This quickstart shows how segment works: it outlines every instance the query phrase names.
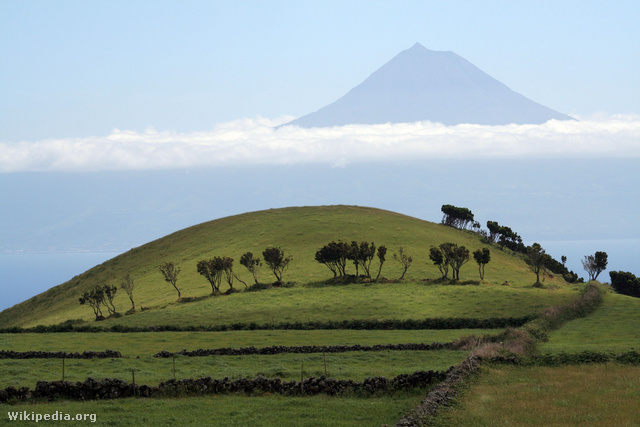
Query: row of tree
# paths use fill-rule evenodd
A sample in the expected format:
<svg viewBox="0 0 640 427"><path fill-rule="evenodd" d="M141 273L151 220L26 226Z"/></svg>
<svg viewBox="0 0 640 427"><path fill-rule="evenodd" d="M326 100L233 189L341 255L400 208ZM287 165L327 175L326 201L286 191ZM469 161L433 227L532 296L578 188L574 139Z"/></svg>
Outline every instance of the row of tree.
<svg viewBox="0 0 640 427"><path fill-rule="evenodd" d="M362 267L365 278L372 278L371 265L376 255L378 259L378 269L375 280L380 278L383 265L386 259L387 248L383 244L377 248L373 242L359 242L332 241L318 250L315 255L315 260L324 265L333 273L334 278L347 276L346 267L349 261L353 263L355 270L355 278L359 277L359 268ZM431 247L429 257L438 268L442 275L442 279L447 279L449 271L452 270L452 279L459 280L460 269L470 258L469 250L454 243L444 243L437 247ZM488 248L477 249L473 254L474 259L477 263L481 280L484 280L485 265L489 263L491 256ZM402 265L403 271L398 280L402 280L414 259L401 247L398 252L393 254L393 259Z"/></svg>
<svg viewBox="0 0 640 427"><path fill-rule="evenodd" d="M562 275L566 282L573 283L583 281L577 274L567 269L566 264L566 255L561 257L562 263L558 261L545 252L537 242L530 246L525 245L520 235L509 227L500 224L496 221L486 221L487 230L482 229L480 223L474 220L474 216L470 209L447 204L440 207L443 214L442 224L464 230L471 224L471 229L482 237L486 243L497 244L501 250L508 248L514 252L522 254L530 268L536 275L536 283L540 284L540 277L544 278L550 273ZM586 256L582 263L585 270L589 276L589 280L596 280L599 274L606 269L608 255L604 252L596 252L596 254Z"/></svg>
<svg viewBox="0 0 640 427"><path fill-rule="evenodd" d="M244 284L245 288L249 286L235 274L233 269L234 263L234 259L226 256L221 257L217 256L212 258L199 260L196 266L197 272L205 278L209 283L212 290L211 294L216 295L220 294L220 287L224 279L229 287L228 293L234 292L234 279L236 279ZM291 255L287 257L282 249L275 247L271 247L265 249L262 253L264 261L276 278L276 284L281 284L283 280L283 275L289 264L292 259ZM178 299L181 299L181 292L177 284L179 274L181 270L172 262L165 262L159 266L159 270L166 282L174 287L178 294ZM260 284L257 276L258 272L262 266L262 261L259 257L255 257L250 251L241 256L240 262L252 275L256 284Z"/></svg>
<svg viewBox="0 0 640 427"><path fill-rule="evenodd" d="M354 240L350 243L343 241L333 241L318 250L315 254L315 260L324 265L333 273L334 277L346 277L347 273L346 268L349 260L352 262L355 268L355 276L358 277L360 267L362 267L365 277L371 278L371 265L373 260L377 255L378 261L378 271L375 279L379 280L383 265L386 259L387 248L383 245L376 248L374 242L363 242L359 243Z"/></svg>

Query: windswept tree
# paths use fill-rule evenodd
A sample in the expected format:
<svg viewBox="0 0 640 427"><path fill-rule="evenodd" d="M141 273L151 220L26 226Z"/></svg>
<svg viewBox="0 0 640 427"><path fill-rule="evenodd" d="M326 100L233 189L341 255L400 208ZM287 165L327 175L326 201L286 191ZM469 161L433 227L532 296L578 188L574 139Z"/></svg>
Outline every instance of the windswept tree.
<svg viewBox="0 0 640 427"><path fill-rule="evenodd" d="M262 265L261 258L253 256L252 252L247 252L241 256L239 263L244 266L252 275L256 284L260 284L257 277L257 273Z"/></svg>
<svg viewBox="0 0 640 427"><path fill-rule="evenodd" d="M442 276L442 279L446 279L448 274L448 265L445 261L444 255L440 248L432 246L429 253L429 257L433 264L437 266Z"/></svg>
<svg viewBox="0 0 640 427"><path fill-rule="evenodd" d="M223 256L221 265L224 277L229 286L229 291L232 292L234 291L233 285L233 281L235 277L233 270L233 265L234 259L226 256Z"/></svg>
<svg viewBox="0 0 640 427"><path fill-rule="evenodd" d="M393 253L393 259L399 263L400 263L403 268L402 274L398 280L402 280L404 277L413 260L411 256L410 256L404 251L403 247L399 247L398 253Z"/></svg>
<svg viewBox="0 0 640 427"><path fill-rule="evenodd" d="M85 291L79 299L79 303L82 305L89 305L92 309L94 313L96 320L100 320L104 319L101 309L101 305L103 304L104 296L104 292L100 286L97 286L89 291Z"/></svg>
<svg viewBox="0 0 640 427"><path fill-rule="evenodd" d="M351 261L353 262L356 272L355 274L356 278L359 276L359 267L361 263L360 248L357 242L356 241L352 241L350 245L347 258Z"/></svg>
<svg viewBox="0 0 640 427"><path fill-rule="evenodd" d="M473 252L474 259L478 265L479 275L481 280L484 280L485 270L485 266L489 263L491 258L490 254L490 250L487 248L478 249Z"/></svg>
<svg viewBox="0 0 640 427"><path fill-rule="evenodd" d="M433 264L437 266L442 276L442 279L446 280L448 276L449 266L449 254L448 247L449 243L445 243L437 247L432 246L429 253L429 257Z"/></svg>
<svg viewBox="0 0 640 427"><path fill-rule="evenodd" d="M286 256L283 250L279 248L275 247L271 247L264 250L262 254L264 260L267 265L271 270L275 276L277 280L277 282L282 283L283 272L285 271L289 264L292 259L292 256Z"/></svg>
<svg viewBox="0 0 640 427"><path fill-rule="evenodd" d="M218 257L213 257L215 258L201 260L196 264L197 272L205 278L209 282L212 289L211 295L215 295L220 293L220 286L222 278L223 270L223 262L222 258Z"/></svg>
<svg viewBox="0 0 640 427"><path fill-rule="evenodd" d="M444 215L443 216L442 223L445 225L461 229L466 229L468 225L474 223L474 216L472 212L467 208L458 207L451 205L447 204L442 206L441 209Z"/></svg>
<svg viewBox="0 0 640 427"><path fill-rule="evenodd" d="M536 281L535 285L541 285L540 278L542 274L543 281L546 274L546 265L549 255L547 255L545 251L539 243L535 243L528 247L526 253L525 260L530 269L536 276Z"/></svg>
<svg viewBox="0 0 640 427"><path fill-rule="evenodd" d="M582 264L584 268L587 272L589 276L589 280L596 280L600 273L606 269L608 262L608 256L606 252L598 251L593 255L584 256L584 260L582 260Z"/></svg>
<svg viewBox="0 0 640 427"><path fill-rule="evenodd" d="M458 246L455 243L441 243L438 247L431 247L429 257L432 260L433 264L437 266L442 276L442 279L447 279L449 270L451 266L454 249Z"/></svg>
<svg viewBox="0 0 640 427"><path fill-rule="evenodd" d="M100 287L104 294L103 303L107 309L109 314L112 315L117 313L117 311L113 301L117 292L117 287L113 285L108 285L106 284Z"/></svg>
<svg viewBox="0 0 640 427"><path fill-rule="evenodd" d="M374 242L360 242L360 250L361 262L367 278L370 278L371 276L370 270L371 264L376 255L376 247Z"/></svg>
<svg viewBox="0 0 640 427"><path fill-rule="evenodd" d="M120 288L124 290L129 298L131 302L132 306L130 312L136 312L135 305L133 296L134 286L134 281L128 272L124 277L121 278L120 284Z"/></svg>
<svg viewBox="0 0 640 427"><path fill-rule="evenodd" d="M457 246L457 244L453 244L452 250L449 261L452 271L452 275L454 280L459 280L459 273L462 265L469 261L470 257L469 250L464 246Z"/></svg>
<svg viewBox="0 0 640 427"><path fill-rule="evenodd" d="M178 276L180 272L180 268L175 266L174 262L165 262L159 266L159 270L163 276L164 280L175 288L178 293L178 299L182 298L181 297L181 293L177 285Z"/></svg>
<svg viewBox="0 0 640 427"><path fill-rule="evenodd" d="M318 250L315 254L315 260L324 265L334 274L334 278L340 276L346 276L346 264L350 254L351 246L345 242L341 241L337 242L333 241Z"/></svg>
<svg viewBox="0 0 640 427"><path fill-rule="evenodd" d="M519 252L526 253L526 248L522 242L522 238L508 226L502 226L494 221L488 221L487 226L489 233L487 237L490 242L499 244L501 249L508 248L515 252Z"/></svg>
<svg viewBox="0 0 640 427"><path fill-rule="evenodd" d="M487 227L489 232L488 237L488 239L491 243L495 243L498 239L501 233L500 232L500 225L495 221L488 221L487 223Z"/></svg>
<svg viewBox="0 0 640 427"><path fill-rule="evenodd" d="M387 248L383 245L380 245L377 250L377 254L376 254L379 261L379 269L378 273L376 277L376 281L379 279L383 265L386 259Z"/></svg>

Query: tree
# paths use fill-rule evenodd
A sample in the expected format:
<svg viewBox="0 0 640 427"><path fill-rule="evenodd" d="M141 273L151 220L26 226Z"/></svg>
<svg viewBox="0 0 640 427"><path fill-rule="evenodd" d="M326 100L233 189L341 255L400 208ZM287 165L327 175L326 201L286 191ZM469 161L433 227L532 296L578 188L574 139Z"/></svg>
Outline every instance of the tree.
<svg viewBox="0 0 640 427"><path fill-rule="evenodd" d="M449 261L452 271L453 280L459 280L459 272L462 265L469 261L469 250L464 246L457 246L457 244L453 244L452 249L450 256Z"/></svg>
<svg viewBox="0 0 640 427"><path fill-rule="evenodd" d="M163 276L165 281L170 284L175 288L178 293L178 299L182 298L181 297L181 293L177 285L178 276L180 272L180 268L175 266L173 262L165 262L159 266L159 270Z"/></svg>
<svg viewBox="0 0 640 427"><path fill-rule="evenodd" d="M207 260L200 260L197 264L197 272L204 277L210 283L212 290L211 295L215 295L220 293L220 286L222 278L223 270L223 259L219 257L215 257Z"/></svg>
<svg viewBox="0 0 640 427"><path fill-rule="evenodd" d="M284 251L279 248L273 247L264 250L262 254L265 262L274 274L277 280L277 282L282 283L282 279L283 273L286 269L292 259L292 256L285 257Z"/></svg>
<svg viewBox="0 0 640 427"><path fill-rule="evenodd" d="M89 291L85 291L79 299L79 303L82 305L89 305L92 309L96 318L95 320L103 320L104 317L100 308L103 302L104 298L104 293L101 287L98 285Z"/></svg>
<svg viewBox="0 0 640 427"><path fill-rule="evenodd" d="M356 241L352 241L350 246L349 248L348 255L347 259L348 259L353 262L356 272L355 277L357 278L359 275L359 266L361 262L361 258L359 249L360 249L358 244Z"/></svg>
<svg viewBox="0 0 640 427"><path fill-rule="evenodd" d="M397 280L402 280L412 262L412 257L407 254L402 247L400 247L398 253L394 253L392 258L401 264L403 268L403 272L399 279Z"/></svg>
<svg viewBox="0 0 640 427"><path fill-rule="evenodd" d="M221 266L223 274L229 286L229 292L234 292L233 284L233 280L235 276L233 269L233 265L234 259L226 256L222 258Z"/></svg>
<svg viewBox="0 0 640 427"><path fill-rule="evenodd" d="M342 276L346 275L346 263L350 253L351 246L345 242L340 241L338 242L333 241L318 250L315 255L315 260L324 265L334 274L334 278L338 276Z"/></svg>
<svg viewBox="0 0 640 427"><path fill-rule="evenodd" d="M109 313L110 314L116 314L117 312L113 300L117 292L117 286L103 285L101 288L104 295L103 302Z"/></svg>
<svg viewBox="0 0 640 427"><path fill-rule="evenodd" d="M386 259L387 248L383 245L382 245L380 246L379 246L377 251L377 255L379 262L379 269L378 273L376 277L376 282L379 278L381 273L382 267Z"/></svg>
<svg viewBox="0 0 640 427"><path fill-rule="evenodd" d="M490 242L495 243L500 235L500 226L497 222L493 221L488 221L487 223L487 227L489 231L489 235L488 238Z"/></svg>
<svg viewBox="0 0 640 427"><path fill-rule="evenodd" d="M253 276L255 284L259 284L257 276L257 273L262 265L261 258L254 258L252 252L247 252L241 256L240 260L240 264L247 268L247 269Z"/></svg>
<svg viewBox="0 0 640 427"><path fill-rule="evenodd" d="M561 256L561 260L563 267L567 268L566 267L566 265L567 257L564 255Z"/></svg>
<svg viewBox="0 0 640 427"><path fill-rule="evenodd" d="M370 269L371 264L376 254L376 247L373 241L370 243L366 242L361 242L359 248L359 253L360 261L364 271L367 278L371 278Z"/></svg>
<svg viewBox="0 0 640 427"><path fill-rule="evenodd" d="M545 265L549 256L546 253L539 243L535 243L527 248L525 260L528 265L530 269L536 276L536 281L535 285L540 285L540 275L543 275L543 280L546 273L546 267Z"/></svg>
<svg viewBox="0 0 640 427"><path fill-rule="evenodd" d="M136 310L133 296L134 284L133 278L131 277L129 273L128 273L121 279L120 284L120 286L127 294L132 304L131 312L135 312Z"/></svg>
<svg viewBox="0 0 640 427"><path fill-rule="evenodd" d="M487 264L490 262L490 250L487 248L478 249L473 252L474 259L478 265L479 270L480 280L484 280L485 266Z"/></svg>
<svg viewBox="0 0 640 427"><path fill-rule="evenodd" d="M432 246L430 250L429 258L432 260L433 264L437 266L442 276L442 279L447 279L449 267L449 263L445 260L445 256L443 251L441 247L439 248Z"/></svg>
<svg viewBox="0 0 640 427"><path fill-rule="evenodd" d="M474 215L470 210L466 208L456 207L452 205L442 205L441 210L444 215L442 221L444 225L450 226L461 229L466 229L469 223L473 223L474 219Z"/></svg>
<svg viewBox="0 0 640 427"><path fill-rule="evenodd" d="M589 280L596 280L599 274L606 269L608 262L608 256L606 252L597 251L594 255L589 255L584 257L584 260L582 260L582 265L589 275Z"/></svg>

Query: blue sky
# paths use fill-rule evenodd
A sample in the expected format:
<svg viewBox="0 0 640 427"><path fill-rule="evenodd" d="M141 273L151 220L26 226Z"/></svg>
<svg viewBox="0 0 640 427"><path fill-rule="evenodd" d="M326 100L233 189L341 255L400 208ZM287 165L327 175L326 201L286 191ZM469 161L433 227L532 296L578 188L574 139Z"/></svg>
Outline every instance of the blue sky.
<svg viewBox="0 0 640 427"><path fill-rule="evenodd" d="M640 113L640 2L634 1L268 1L121 1L1 0L0 5L0 142L36 141L46 139L108 135L113 129L142 131L151 126L157 130L185 132L210 130L216 124L244 118L299 116L315 110L337 99L392 57L417 42L432 50L452 50L516 91L551 108L572 115L583 116Z"/></svg>

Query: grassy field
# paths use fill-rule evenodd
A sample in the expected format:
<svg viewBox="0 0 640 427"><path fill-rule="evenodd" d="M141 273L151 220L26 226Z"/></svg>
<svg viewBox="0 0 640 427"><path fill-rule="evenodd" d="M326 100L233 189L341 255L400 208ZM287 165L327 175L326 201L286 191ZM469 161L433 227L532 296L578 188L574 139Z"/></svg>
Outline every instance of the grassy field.
<svg viewBox="0 0 640 427"><path fill-rule="evenodd" d="M637 408L640 397L640 366L607 365L567 366L560 368L538 367L484 367L481 374L464 393L464 397L454 406L444 411L432 425L439 426L491 427L496 426L640 426L640 413Z"/></svg>
<svg viewBox="0 0 640 427"><path fill-rule="evenodd" d="M0 405L0 424L15 425L33 425L33 422L8 422L8 411L25 411L43 413L53 413L57 411L70 414L96 414L96 423L84 422L76 424L69 422L47 422L46 425L138 426L150 425L165 426L174 425L199 427L204 425L220 427L253 427L257 426L304 427L333 426L338 427L369 427L384 424L394 425L401 416L419 404L425 392L407 393L388 396L362 398L356 397L282 397L277 395L256 397L221 395L198 397L163 399L126 399L113 401L65 402L52 402L24 405Z"/></svg>
<svg viewBox="0 0 640 427"><path fill-rule="evenodd" d="M590 316L569 322L561 328L550 335L549 341L540 345L540 351L549 353L591 351L604 352L620 352L632 349L640 350L640 299L617 294L609 293L605 297L603 306L596 312Z"/></svg>
<svg viewBox="0 0 640 427"><path fill-rule="evenodd" d="M322 353L311 354L295 354L193 357L177 356L175 360L175 375L176 379L205 377L220 378L228 377L232 379L253 378L260 375L270 378L280 377L284 380L300 380L303 365L305 377L324 375L324 359ZM405 373L410 373L421 370L436 370L441 371L461 362L468 355L463 351L390 351L331 353L326 353L327 375L333 378L363 380L367 377L382 376L390 378ZM145 357L126 359L65 359L65 379L69 381L83 381L87 378L117 378L131 382L133 368L137 384L156 385L173 377L173 359ZM23 360L5 359L0 361L0 390L10 386L26 386L33 388L38 380L56 381L62 379L62 359L41 359Z"/></svg>
<svg viewBox="0 0 640 427"><path fill-rule="evenodd" d="M360 330L314 330L310 331L282 330L213 332L166 332L144 333L56 333L0 334L0 348L4 350L23 351L37 350L74 352L112 350L120 351L124 357L151 356L163 350L173 352L183 350L210 349L228 347L236 348L249 347L320 345L366 345L385 344L451 342L468 335L498 334L501 330L489 329L456 329L452 330L378 330L374 331Z"/></svg>
<svg viewBox="0 0 640 427"><path fill-rule="evenodd" d="M169 305L162 309L145 311L132 316L109 319L96 325L106 327L116 325L139 326L171 324L180 326L197 325L224 325L239 321L265 323L363 319L418 319L440 317L489 318L494 317L518 317L538 313L548 306L562 304L576 295L571 286L552 291L546 289L520 288L496 285L478 286L443 286L411 282L396 284L377 283L334 286L298 286L290 288L275 288L257 292L250 292L218 297L211 297L201 301Z"/></svg>
<svg viewBox="0 0 640 427"><path fill-rule="evenodd" d="M387 246L389 252L381 275L393 279L400 277L401 267L391 256L402 246L414 259L406 277L408 282L419 282L424 279L437 279L441 275L428 258L429 247L450 241L465 246L471 251L485 246L477 234L378 209L349 206L287 208L249 213L220 219L185 229L127 252L31 299L0 313L0 327L55 324L70 319L91 319L93 315L90 308L77 303L82 292L98 284L117 285L125 274L131 274L135 282L135 297L138 308L172 308L178 294L163 279L157 268L162 262L172 261L182 269L177 282L185 298L198 298L207 296L212 291L207 281L196 272L196 265L199 260L217 256L230 256L236 260L235 270L244 281L251 284L251 275L237 262L243 253L251 251L258 257L267 246L281 247L293 260L283 279L305 285L317 283L333 277L329 270L314 260L314 253L331 240L364 240ZM389 284L381 295L372 290L369 297L351 299L339 308L340 315L347 317L363 303L373 304L368 308L377 310L389 307L389 312L380 313L386 317L397 317L412 308L393 302L397 297L404 302L418 299L420 304L440 304L425 295L409 295L401 291L402 285ZM534 282L534 277L522 259L493 246L491 262L485 267L487 284L500 284L506 281L517 287L528 286ZM242 300L232 306L263 306L249 315L264 322L276 317L293 318L297 316L291 311L304 310L306 299L290 301L287 313L275 311L290 291L295 298L297 287L292 290L278 289L279 293L267 294L262 292L229 296L230 300ZM189 311L196 311L207 324L219 321L230 313L224 296L189 304ZM349 298L351 287L319 289L316 297L310 294L309 302L313 305L312 310L322 310L322 303L330 308L343 297ZM477 267L472 260L461 268L460 277L462 281L478 280ZM116 296L116 305L122 313L131 307L126 294L120 291ZM264 266L259 273L260 281L269 283L276 279ZM162 323L172 323L172 316L182 316L181 303ZM564 286L563 278L549 278L546 285ZM159 321L154 314L149 314L148 321L152 323ZM139 314L132 320L120 320L124 322L141 322ZM233 311L232 315L237 319L244 314ZM235 286L243 288L239 281Z"/></svg>

